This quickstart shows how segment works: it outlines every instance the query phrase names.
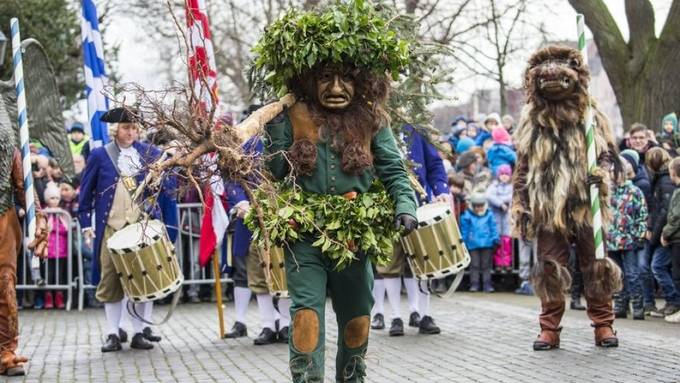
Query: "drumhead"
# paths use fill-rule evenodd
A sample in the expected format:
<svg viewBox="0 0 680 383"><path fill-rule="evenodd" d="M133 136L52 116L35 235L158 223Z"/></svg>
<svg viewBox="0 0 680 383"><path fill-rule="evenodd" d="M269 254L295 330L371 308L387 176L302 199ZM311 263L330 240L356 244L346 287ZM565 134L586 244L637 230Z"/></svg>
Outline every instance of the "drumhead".
<svg viewBox="0 0 680 383"><path fill-rule="evenodd" d="M446 203L435 203L422 206L418 208L416 213L419 223L428 223L434 220L439 220L451 214L451 206Z"/></svg>
<svg viewBox="0 0 680 383"><path fill-rule="evenodd" d="M147 221L131 224L116 232L111 236L107 242L107 247L112 250L127 249L131 248L144 247L152 244L159 240L162 236L164 231L164 224L156 219Z"/></svg>

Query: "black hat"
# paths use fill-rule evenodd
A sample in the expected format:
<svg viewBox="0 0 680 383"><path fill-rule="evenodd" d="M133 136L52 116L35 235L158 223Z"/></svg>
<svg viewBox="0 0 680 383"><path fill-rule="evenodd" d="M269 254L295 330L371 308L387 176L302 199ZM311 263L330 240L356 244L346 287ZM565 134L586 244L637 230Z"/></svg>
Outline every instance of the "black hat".
<svg viewBox="0 0 680 383"><path fill-rule="evenodd" d="M139 121L135 115L135 111L127 108L120 107L112 109L105 113L99 119L104 122L115 123L130 123Z"/></svg>

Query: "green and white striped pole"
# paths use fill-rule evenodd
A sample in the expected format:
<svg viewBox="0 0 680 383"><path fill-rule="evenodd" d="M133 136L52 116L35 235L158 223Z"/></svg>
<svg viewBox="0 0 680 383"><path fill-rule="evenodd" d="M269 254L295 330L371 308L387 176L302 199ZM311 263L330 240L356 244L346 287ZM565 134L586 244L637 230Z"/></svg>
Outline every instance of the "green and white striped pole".
<svg viewBox="0 0 680 383"><path fill-rule="evenodd" d="M605 259L604 238L604 232L602 226L602 218L599 194L599 189L597 185L590 185L590 191L591 209L596 259ZM589 106L586 112L584 128L586 137L587 149L588 172L591 173L597 165L597 156L595 140L595 133L596 123L593 115L593 111L589 101ZM584 15L577 14L578 47L582 55L584 65L588 65L588 57L586 48ZM589 95L591 90L588 90Z"/></svg>

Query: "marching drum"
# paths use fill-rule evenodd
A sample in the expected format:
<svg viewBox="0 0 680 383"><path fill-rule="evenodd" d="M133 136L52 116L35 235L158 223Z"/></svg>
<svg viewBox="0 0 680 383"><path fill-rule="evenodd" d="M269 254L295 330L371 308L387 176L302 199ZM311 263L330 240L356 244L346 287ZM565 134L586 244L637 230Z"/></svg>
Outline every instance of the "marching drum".
<svg viewBox="0 0 680 383"><path fill-rule="evenodd" d="M284 298L288 298L288 293L286 279L286 275L284 259L284 252L282 248L278 247L270 247L269 282L268 280L270 294L277 297Z"/></svg>
<svg viewBox="0 0 680 383"><path fill-rule="evenodd" d="M466 247L462 240L455 216L450 205L445 203L438 203L421 206L417 211L418 229L401 239L407 259L416 278L421 280L441 278L456 274L468 266L470 262L470 257Z"/></svg>
<svg viewBox="0 0 680 383"><path fill-rule="evenodd" d="M142 302L151 301L163 298L176 291L182 285L183 277L174 250L174 245L170 242L163 223L157 220L151 220L131 224L113 234L108 240L106 245L110 252L112 261L120 279L126 296L133 302Z"/></svg>

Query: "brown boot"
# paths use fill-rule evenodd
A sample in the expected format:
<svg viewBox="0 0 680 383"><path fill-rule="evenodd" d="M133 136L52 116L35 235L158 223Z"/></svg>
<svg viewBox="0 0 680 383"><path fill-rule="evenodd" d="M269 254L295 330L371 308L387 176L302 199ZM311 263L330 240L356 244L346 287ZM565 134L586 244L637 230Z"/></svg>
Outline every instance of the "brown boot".
<svg viewBox="0 0 680 383"><path fill-rule="evenodd" d="M616 332L613 329L614 318L615 318L611 300L610 299L600 300L589 298L587 306L587 313L592 322L592 327L594 327L595 341L596 346L605 347L618 347L618 340L616 336Z"/></svg>
<svg viewBox="0 0 680 383"><path fill-rule="evenodd" d="M560 333L562 328L559 326L565 310L565 301L558 301L556 302L542 302L542 311L539 317L541 332L533 344L533 350L538 351L549 350L559 348L560 342Z"/></svg>
<svg viewBox="0 0 680 383"><path fill-rule="evenodd" d="M618 347L618 338L616 337L616 333L610 325L602 325L600 326L592 326L595 327L594 333L595 335L595 342L596 346L607 348Z"/></svg>
<svg viewBox="0 0 680 383"><path fill-rule="evenodd" d="M20 376L25 374L23 366L28 360L26 357L20 356L15 355L13 351L3 351L0 355L0 375L15 376Z"/></svg>

